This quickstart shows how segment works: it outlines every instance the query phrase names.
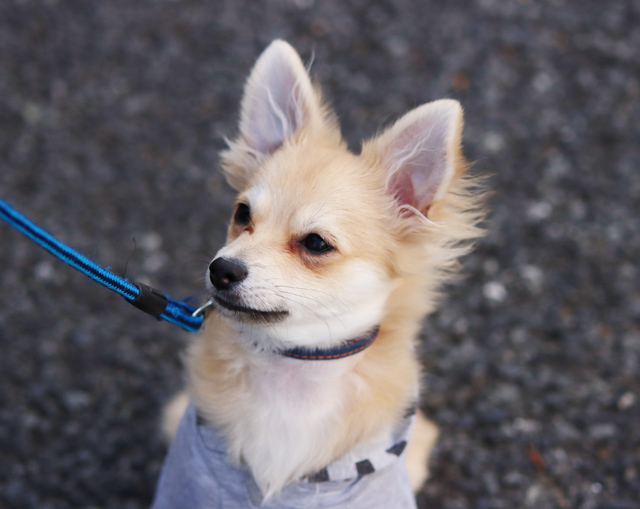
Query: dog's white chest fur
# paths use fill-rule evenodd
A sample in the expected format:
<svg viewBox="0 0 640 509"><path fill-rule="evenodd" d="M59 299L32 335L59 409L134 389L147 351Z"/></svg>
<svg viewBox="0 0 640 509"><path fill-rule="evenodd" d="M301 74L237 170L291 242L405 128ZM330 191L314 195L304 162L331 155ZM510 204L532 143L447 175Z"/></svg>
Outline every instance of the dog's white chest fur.
<svg viewBox="0 0 640 509"><path fill-rule="evenodd" d="M352 361L348 358L330 362L318 361L300 361L293 359L273 357L258 360L252 365L249 377L254 389L236 410L245 416L230 438L229 451L235 461L244 460L251 468L257 482L266 494L276 491L298 474L322 464L327 454L326 445L330 433L335 433L336 417L343 412L335 411L347 404L348 395L358 387L357 377L348 371Z"/></svg>

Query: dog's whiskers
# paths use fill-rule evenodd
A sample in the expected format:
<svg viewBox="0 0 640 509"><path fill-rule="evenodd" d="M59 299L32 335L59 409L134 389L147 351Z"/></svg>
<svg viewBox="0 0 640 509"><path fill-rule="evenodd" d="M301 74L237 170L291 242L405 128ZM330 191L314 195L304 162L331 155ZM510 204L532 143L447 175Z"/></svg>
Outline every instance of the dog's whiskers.
<svg viewBox="0 0 640 509"><path fill-rule="evenodd" d="M342 300L338 298L334 295L332 293L317 289L305 287L286 285L275 283L273 288L283 288L295 290L298 290L302 292L314 292L322 294L322 295L330 298L341 304L346 308L347 304ZM277 277L272 277L270 278L265 278L265 282L279 281L283 281L285 278Z"/></svg>
<svg viewBox="0 0 640 509"><path fill-rule="evenodd" d="M323 307L344 327L344 324L336 312L332 310L329 306L317 299L312 297L296 293L279 290L274 294L280 298L301 306L312 312L316 317L325 322L330 330L325 317L320 314L309 306L304 304L301 302L292 298L293 297L304 298L309 300ZM254 291L271 291L270 287L260 286L254 288ZM345 303L339 300L336 300L346 309L347 305ZM258 296L258 301L262 304L264 304L264 299ZM295 287L282 286L282 288L291 288L296 289ZM277 284L274 288L279 288ZM290 295L291 297L287 297L286 295Z"/></svg>
<svg viewBox="0 0 640 509"><path fill-rule="evenodd" d="M329 297L333 300L340 304L346 309L348 306L343 300L338 298L331 294L331 293L316 289L299 287L294 286L280 285L275 284L273 288L279 289L283 288L293 290L298 290L302 292L314 292L322 294L324 296ZM299 295L308 298L312 298L301 294Z"/></svg>
<svg viewBox="0 0 640 509"><path fill-rule="evenodd" d="M285 297L284 295L290 295L294 297L305 298L321 306L326 309L330 314L344 326L343 322L342 322L337 314L328 306L317 299L310 297L293 293L294 292L279 291L278 294L281 298L294 302L298 304L303 305L303 304L294 300L295 299Z"/></svg>

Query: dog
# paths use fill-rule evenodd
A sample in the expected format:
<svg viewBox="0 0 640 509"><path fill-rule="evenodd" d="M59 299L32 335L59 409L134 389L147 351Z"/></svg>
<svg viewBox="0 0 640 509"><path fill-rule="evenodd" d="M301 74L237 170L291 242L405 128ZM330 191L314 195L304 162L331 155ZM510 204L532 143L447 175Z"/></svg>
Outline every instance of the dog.
<svg viewBox="0 0 640 509"><path fill-rule="evenodd" d="M462 108L456 100L438 100L415 108L362 146L359 154L349 151L342 138L336 116L323 101L296 51L284 41L274 41L259 57L244 87L238 135L220 156L227 181L238 193L225 247L219 250L205 274L214 309L186 355L188 396L180 395L168 408L165 425L175 437L162 470L153 507L264 508L416 508L413 492L426 479L428 455L437 435L437 428L416 411L422 371L415 350L422 319L434 308L441 286L455 274L458 260L482 233L482 194L475 180L466 175L469 166L461 154Z"/></svg>

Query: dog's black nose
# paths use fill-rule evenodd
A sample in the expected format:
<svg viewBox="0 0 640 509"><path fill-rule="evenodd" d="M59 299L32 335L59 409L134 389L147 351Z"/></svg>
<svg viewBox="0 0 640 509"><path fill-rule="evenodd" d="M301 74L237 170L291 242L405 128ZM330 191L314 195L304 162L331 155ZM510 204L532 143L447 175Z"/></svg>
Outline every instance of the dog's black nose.
<svg viewBox="0 0 640 509"><path fill-rule="evenodd" d="M209 275L211 282L217 290L227 290L231 288L236 284L241 282L247 277L248 273L246 266L242 263L238 261L225 259L220 257L215 259L209 266Z"/></svg>

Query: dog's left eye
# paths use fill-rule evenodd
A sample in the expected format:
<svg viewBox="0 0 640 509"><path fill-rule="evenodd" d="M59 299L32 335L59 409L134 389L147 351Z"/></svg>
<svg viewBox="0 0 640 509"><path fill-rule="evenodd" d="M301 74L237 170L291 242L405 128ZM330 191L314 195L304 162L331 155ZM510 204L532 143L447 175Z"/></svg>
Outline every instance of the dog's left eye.
<svg viewBox="0 0 640 509"><path fill-rule="evenodd" d="M251 219L251 213L249 205L240 202L237 206L234 216L235 222L242 226L246 226L250 223Z"/></svg>
<svg viewBox="0 0 640 509"><path fill-rule="evenodd" d="M311 233L304 238L301 243L311 254L318 255L326 253L332 250L334 248L324 240L319 234Z"/></svg>

